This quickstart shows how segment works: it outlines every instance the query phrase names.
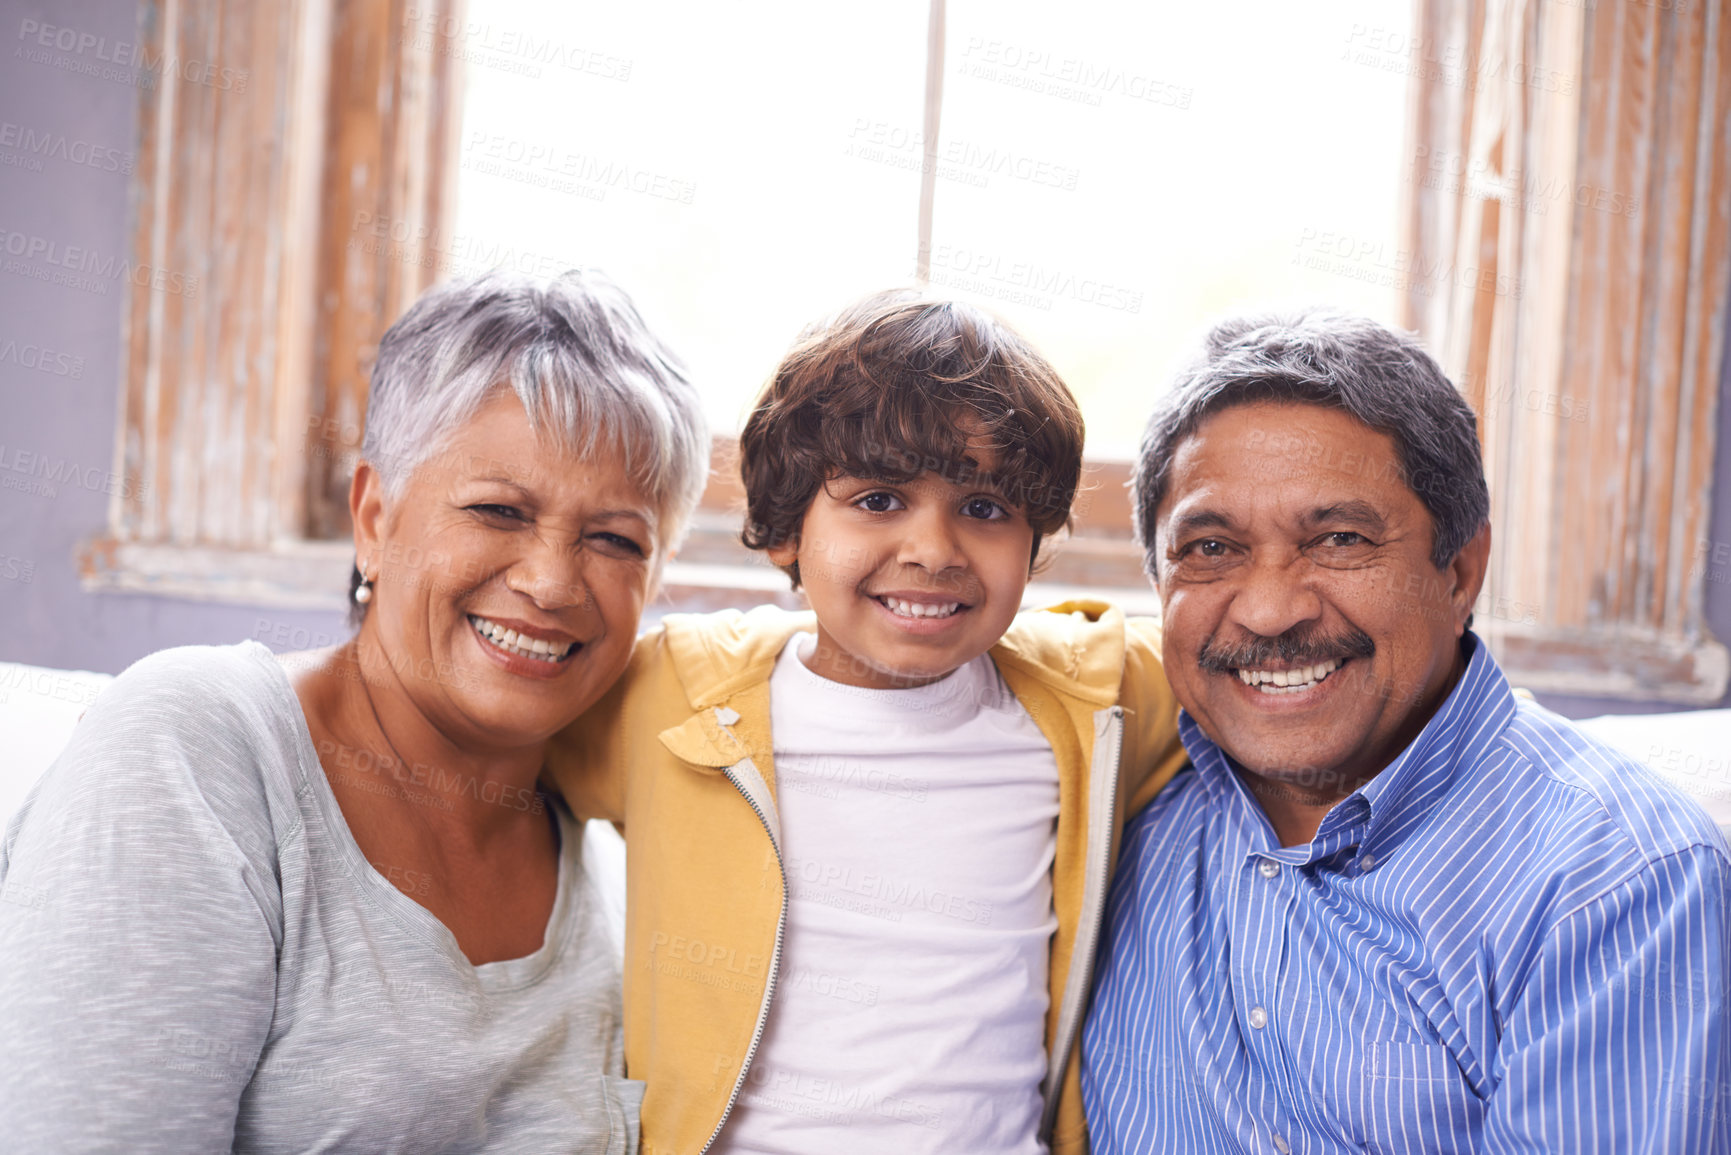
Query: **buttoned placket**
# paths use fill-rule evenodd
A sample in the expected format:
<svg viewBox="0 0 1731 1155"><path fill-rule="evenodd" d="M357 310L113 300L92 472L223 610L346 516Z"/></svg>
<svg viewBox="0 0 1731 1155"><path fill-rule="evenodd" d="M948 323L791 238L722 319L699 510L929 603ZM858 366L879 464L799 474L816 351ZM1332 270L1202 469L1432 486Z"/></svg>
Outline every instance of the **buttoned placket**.
<svg viewBox="0 0 1731 1155"><path fill-rule="evenodd" d="M1310 992L1286 990L1291 923L1308 871L1342 860L1356 851L1370 824L1371 807L1361 794L1351 796L1329 811L1311 844L1282 848L1275 844L1272 829L1241 783L1235 782L1227 861L1237 865L1228 916L1230 975L1246 1048L1259 1068L1261 1088L1256 1150L1290 1155L1299 1150L1292 1137L1300 1133L1298 1122L1281 1106L1303 1093L1304 1079L1287 1050L1287 1040L1299 1032L1297 1018L1306 1015Z"/></svg>

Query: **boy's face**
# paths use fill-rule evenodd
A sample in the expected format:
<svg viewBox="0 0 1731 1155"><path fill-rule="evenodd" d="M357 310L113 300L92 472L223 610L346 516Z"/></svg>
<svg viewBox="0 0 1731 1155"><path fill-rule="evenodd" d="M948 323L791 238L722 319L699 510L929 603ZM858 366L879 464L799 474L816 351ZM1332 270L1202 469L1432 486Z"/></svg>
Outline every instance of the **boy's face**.
<svg viewBox="0 0 1731 1155"><path fill-rule="evenodd" d="M798 564L800 579L818 619L817 646L806 665L819 675L844 684L883 689L915 686L938 680L988 650L1005 634L1018 610L1029 575L1033 532L1025 516L980 482L956 482L929 471L910 482L885 482L846 476L834 478L819 491L805 515L798 542L767 551L778 565ZM994 463L982 460L982 474Z"/></svg>

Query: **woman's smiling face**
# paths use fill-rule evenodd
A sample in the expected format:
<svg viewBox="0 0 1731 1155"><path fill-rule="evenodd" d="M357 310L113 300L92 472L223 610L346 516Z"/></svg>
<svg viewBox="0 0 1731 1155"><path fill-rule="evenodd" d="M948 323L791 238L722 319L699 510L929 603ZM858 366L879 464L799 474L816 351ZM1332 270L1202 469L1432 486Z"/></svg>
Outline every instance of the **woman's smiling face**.
<svg viewBox="0 0 1731 1155"><path fill-rule="evenodd" d="M627 475L619 455L604 444L580 460L535 434L516 395L503 388L411 474L396 497L388 497L378 471L364 462L357 470L351 497L358 561L375 590L359 638L377 649L416 708L454 743L475 749L507 749L537 743L571 722L614 683L629 658L642 610L662 561L656 509Z"/></svg>

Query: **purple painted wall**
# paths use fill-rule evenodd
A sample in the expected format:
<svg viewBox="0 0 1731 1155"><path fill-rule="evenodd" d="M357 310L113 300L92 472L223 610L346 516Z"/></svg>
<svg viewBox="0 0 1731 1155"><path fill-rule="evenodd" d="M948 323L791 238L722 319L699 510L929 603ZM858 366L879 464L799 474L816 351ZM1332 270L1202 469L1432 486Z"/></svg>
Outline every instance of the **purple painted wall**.
<svg viewBox="0 0 1731 1155"><path fill-rule="evenodd" d="M128 176L136 143L137 87L80 69L103 69L98 48L79 48L79 37L102 38L107 45L135 42L136 0L0 0L0 41L7 62L0 72L0 660L114 672L155 649L187 643L226 643L248 637L289 638L302 645L345 636L342 614L257 609L142 596L90 595L79 589L74 560L76 544L104 529L114 447L121 341L122 285L53 284L17 270L16 260L38 274L55 271L43 254L50 245L62 260L71 245L106 257L128 255ZM1731 543L1731 367L1722 380L1712 542ZM1719 639L1731 640L1731 566L1707 586L1707 617ZM1587 699L1546 698L1547 703L1573 716L1677 708ZM37 50L41 25L70 30L72 51ZM27 149L47 135L46 155Z"/></svg>

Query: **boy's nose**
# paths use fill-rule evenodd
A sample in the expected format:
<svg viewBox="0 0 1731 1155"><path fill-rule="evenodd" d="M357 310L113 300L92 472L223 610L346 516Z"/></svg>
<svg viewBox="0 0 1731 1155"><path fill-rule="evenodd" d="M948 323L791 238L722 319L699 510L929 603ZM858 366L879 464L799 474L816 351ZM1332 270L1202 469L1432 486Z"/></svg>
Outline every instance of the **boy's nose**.
<svg viewBox="0 0 1731 1155"><path fill-rule="evenodd" d="M966 558L955 530L946 511L930 510L909 519L906 524L907 530L900 543L896 560L904 565L918 566L933 574L949 569L965 566Z"/></svg>

